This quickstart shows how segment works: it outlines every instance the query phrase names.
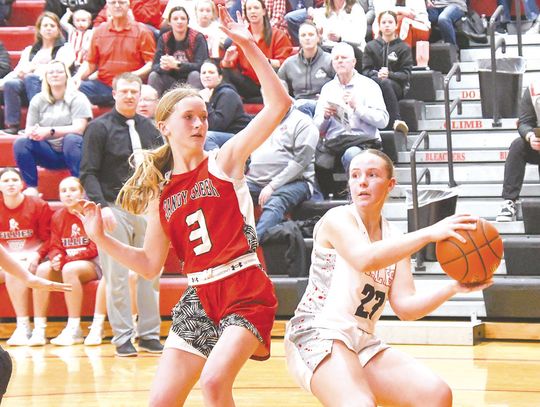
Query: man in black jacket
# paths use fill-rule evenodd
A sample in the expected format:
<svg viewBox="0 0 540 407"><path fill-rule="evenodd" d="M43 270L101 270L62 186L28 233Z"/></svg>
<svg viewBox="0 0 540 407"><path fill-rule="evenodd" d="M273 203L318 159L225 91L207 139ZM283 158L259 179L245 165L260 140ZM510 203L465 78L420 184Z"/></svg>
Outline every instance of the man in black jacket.
<svg viewBox="0 0 540 407"><path fill-rule="evenodd" d="M132 146L133 126L138 136L142 149L154 149L163 143L161 135L150 120L136 113L142 82L140 78L132 73L125 73L116 77L113 82L114 109L91 122L85 131L80 176L89 199L101 205L104 227L110 235L126 244L142 248L146 227L146 221L144 217L127 212L115 204L118 193L127 179L132 175L134 170L129 161L132 154L137 152ZM108 317L114 334L112 342L116 347L116 355L121 356L136 356L137 352L131 342L134 332L130 302L129 287L129 270L115 260L105 252L99 250L100 260L106 284L106 290ZM155 353L161 352L162 346L159 341L160 318L158 302L159 276L151 281L141 278L137 282L137 298L139 314L137 325L140 350ZM138 159L136 153L134 161Z"/></svg>
<svg viewBox="0 0 540 407"><path fill-rule="evenodd" d="M504 202L498 215L495 221L502 222L516 221L516 208L515 203L519 196L523 183L525 172L525 168L527 163L535 164L540 166L540 135L534 130L540 127L540 83L534 84L533 82L524 92L521 101L519 111L519 125L518 129L519 137L511 143L505 165L502 195Z"/></svg>

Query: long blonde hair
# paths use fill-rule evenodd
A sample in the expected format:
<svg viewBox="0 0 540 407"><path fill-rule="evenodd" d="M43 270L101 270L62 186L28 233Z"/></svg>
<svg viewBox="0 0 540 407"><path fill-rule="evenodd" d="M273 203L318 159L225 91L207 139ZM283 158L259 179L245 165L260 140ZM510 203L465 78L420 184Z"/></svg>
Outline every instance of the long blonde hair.
<svg viewBox="0 0 540 407"><path fill-rule="evenodd" d="M144 157L143 162L136 169L134 173L126 182L120 191L116 201L123 209L135 214L141 214L145 212L148 206L148 202L159 197L162 185L165 181L165 173L173 169L173 160L172 151L167 138L165 138L165 144L151 151L143 151ZM168 119L174 110L177 103L187 97L200 97L197 90L191 87L185 85L173 89L164 94L156 107L155 122L159 123Z"/></svg>
<svg viewBox="0 0 540 407"><path fill-rule="evenodd" d="M46 72L42 81L41 91L46 100L51 104L54 104L56 100L55 99L52 93L52 90L47 78L47 72L50 66L55 65L61 65L66 75L66 82L64 92L64 98L68 91L75 91L72 88L70 79L71 75L69 70L65 63L59 60L54 59L47 64Z"/></svg>

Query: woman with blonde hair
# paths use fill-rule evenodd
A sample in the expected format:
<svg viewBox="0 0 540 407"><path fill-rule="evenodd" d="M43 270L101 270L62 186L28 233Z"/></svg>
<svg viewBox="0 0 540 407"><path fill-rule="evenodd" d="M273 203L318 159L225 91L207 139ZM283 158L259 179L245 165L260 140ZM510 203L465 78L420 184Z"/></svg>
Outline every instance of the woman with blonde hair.
<svg viewBox="0 0 540 407"><path fill-rule="evenodd" d="M36 24L36 36L34 44L25 48L22 53L19 62L13 71L13 77L5 81L4 89L5 122L7 127L3 131L9 134L17 134L21 125L21 106L28 104L40 90L41 83L44 78L47 65L51 60L55 59L63 61L69 69L75 60L75 53L71 45L65 43L59 18L51 12L44 12L38 18Z"/></svg>
<svg viewBox="0 0 540 407"><path fill-rule="evenodd" d="M192 387L199 380L206 406L233 406L232 386L237 373L249 358L263 360L269 357L270 335L277 303L271 281L261 268L255 251L258 245L252 203L244 174L245 163L250 154L267 139L289 109L291 101L280 81L244 24L234 22L224 8L220 7L221 28L237 45L249 61L261 82L265 97L265 106L245 129L234 136L220 148L206 153L203 148L208 128L206 105L196 90L188 88L174 89L163 96L157 108L156 123L167 142L163 147L145 154L145 159L117 197L123 207L135 213L147 213L148 223L143 249L126 246L104 233L100 207L87 201L81 215L86 231L99 247L145 278L152 278L160 273L171 244L184 265L189 286L173 310L173 321L150 393L150 406L183 405Z"/></svg>
<svg viewBox="0 0 540 407"><path fill-rule="evenodd" d="M37 166L52 169L60 169L67 168L73 177L78 177L82 151L82 136L89 121L92 117L92 108L90 102L82 92L70 88L70 74L67 66L62 61L54 60L47 64L42 85L42 91L30 102L25 131L25 137L18 138L14 144L14 155L28 189L27 193L37 194L38 181Z"/></svg>

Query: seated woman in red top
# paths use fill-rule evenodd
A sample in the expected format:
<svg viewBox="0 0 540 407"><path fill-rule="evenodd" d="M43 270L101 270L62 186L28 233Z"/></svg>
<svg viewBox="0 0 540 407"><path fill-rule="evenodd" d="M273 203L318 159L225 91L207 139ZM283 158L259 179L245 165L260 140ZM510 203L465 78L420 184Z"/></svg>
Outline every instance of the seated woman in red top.
<svg viewBox="0 0 540 407"><path fill-rule="evenodd" d="M265 98L264 107L247 126L219 148L206 153L203 148L208 128L206 104L194 88L177 88L165 94L157 106L156 123L167 144L145 155L145 160L126 183L118 196L121 206L135 213L147 213L148 224L143 248L134 248L121 243L104 232L100 208L94 203L86 201L81 216L87 233L97 245L126 266L146 278L153 278L160 273L171 245L179 258L183 260L189 286L173 310L173 321L150 394L150 406L178 406L184 403L192 387L199 381L206 406L234 406L232 391L234 379L248 358L263 360L269 357L270 338L277 302L271 281L261 267L256 253L257 243L252 202L244 175L245 162L252 152L268 138L290 108L291 100L250 33L242 22L236 24L220 5L222 28L248 59L261 82Z"/></svg>
<svg viewBox="0 0 540 407"><path fill-rule="evenodd" d="M275 70L279 69L284 60L292 54L292 45L287 35L279 29L272 28L267 12L264 0L247 0L244 4L243 10L244 16L248 23L248 29L253 36L256 44L261 50ZM221 64L224 69L224 76L226 80L234 85L241 96L245 99L260 98L261 96L259 79L243 52L234 45L231 45L226 51ZM241 21L241 16L238 14L238 21Z"/></svg>
<svg viewBox="0 0 540 407"><path fill-rule="evenodd" d="M51 210L46 202L36 196L27 196L23 194L23 183L19 170L12 168L7 168L0 171L0 243L21 266L34 274L40 262L47 255L50 229ZM31 332L29 317L30 313L29 302L30 290L24 282L0 269L0 283L5 282L7 290L17 318L17 327L6 343L11 346L22 346L27 345Z"/></svg>
<svg viewBox="0 0 540 407"><path fill-rule="evenodd" d="M41 277L52 280L61 281L72 285L72 291L64 293L68 312L68 320L66 328L55 338L50 341L53 345L67 346L84 342L80 325L80 318L83 294L82 285L89 281L101 278L101 270L99 266L97 247L86 235L80 220L73 212L79 208L79 201L83 196L84 192L80 181L74 177L67 177L59 184L59 198L64 206L52 215L51 228L51 235L48 255L49 261L39 264L36 274ZM34 314L34 328L28 346L42 346L46 344L45 330L46 326L46 316L49 300L49 292L36 290L33 294Z"/></svg>

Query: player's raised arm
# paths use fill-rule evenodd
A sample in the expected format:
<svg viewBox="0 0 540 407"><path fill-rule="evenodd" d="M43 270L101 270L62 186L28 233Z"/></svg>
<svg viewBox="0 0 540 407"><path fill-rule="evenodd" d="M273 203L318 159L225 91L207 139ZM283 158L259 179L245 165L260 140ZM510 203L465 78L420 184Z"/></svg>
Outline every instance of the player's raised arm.
<svg viewBox="0 0 540 407"><path fill-rule="evenodd" d="M263 96L264 107L249 124L246 128L241 131L223 146L218 157L218 163L223 171L230 176L238 178L243 175L244 163L252 152L267 139L291 106L291 99L282 85L279 78L271 66L266 57L256 44L251 34L243 22L240 13L238 13L238 22L234 21L224 7L220 6L220 13L221 29L240 47L252 66L261 84L261 92Z"/></svg>

